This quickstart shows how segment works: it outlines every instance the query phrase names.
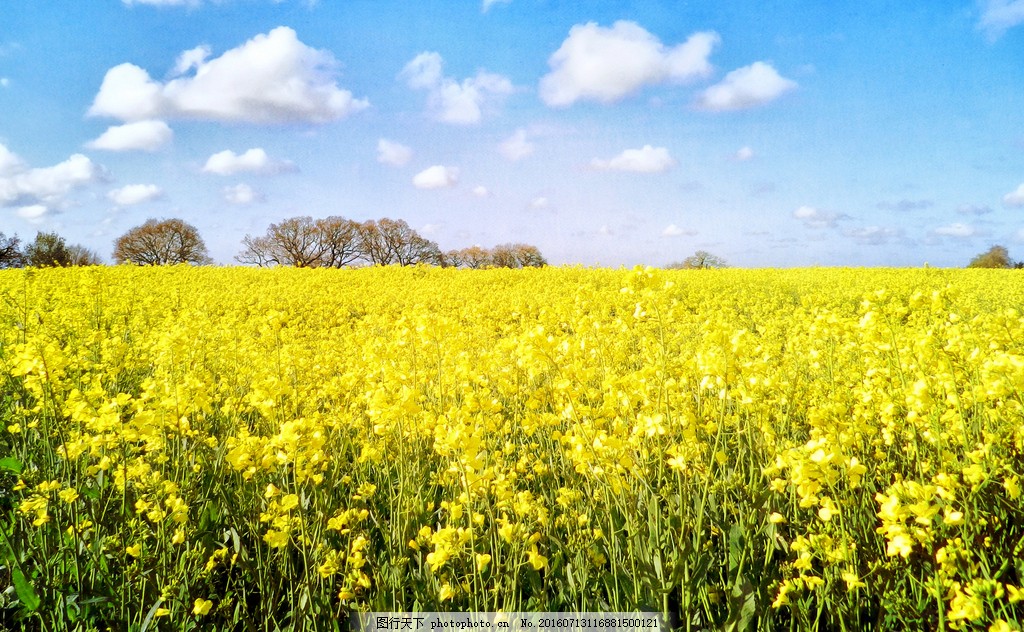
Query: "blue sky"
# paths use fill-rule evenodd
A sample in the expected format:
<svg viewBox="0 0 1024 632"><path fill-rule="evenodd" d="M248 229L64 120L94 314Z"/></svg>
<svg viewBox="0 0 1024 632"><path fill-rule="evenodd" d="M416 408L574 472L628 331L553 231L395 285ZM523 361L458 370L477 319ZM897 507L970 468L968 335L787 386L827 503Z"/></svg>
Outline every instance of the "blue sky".
<svg viewBox="0 0 1024 632"><path fill-rule="evenodd" d="M262 234L270 223L298 215L403 219L445 249L523 241L538 246L553 264L666 265L704 248L741 267L960 265L995 243L1024 258L1024 0L894 2L659 2L535 0L389 2L382 0L62 0L44 3L4 0L0 28L0 231L30 240L37 231L54 231L109 258L116 237L149 218L180 217L199 228L216 262L230 264L245 234Z"/></svg>

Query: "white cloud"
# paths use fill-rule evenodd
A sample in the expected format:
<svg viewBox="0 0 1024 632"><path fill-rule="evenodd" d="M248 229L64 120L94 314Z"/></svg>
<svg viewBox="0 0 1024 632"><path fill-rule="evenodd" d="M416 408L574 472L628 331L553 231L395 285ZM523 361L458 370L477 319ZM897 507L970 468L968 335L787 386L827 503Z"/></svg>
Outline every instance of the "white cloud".
<svg viewBox="0 0 1024 632"><path fill-rule="evenodd" d="M87 148L115 151L124 151L139 150L151 152L155 151L170 141L173 137L173 131L165 122L158 120L143 120L135 122L110 127L98 138L86 144Z"/></svg>
<svg viewBox="0 0 1024 632"><path fill-rule="evenodd" d="M483 0L481 8L481 12L486 13L492 7L501 4L509 4L512 0Z"/></svg>
<svg viewBox="0 0 1024 632"><path fill-rule="evenodd" d="M738 150L733 156L734 160L742 162L751 160L755 155L753 149L748 146L744 146Z"/></svg>
<svg viewBox="0 0 1024 632"><path fill-rule="evenodd" d="M282 161L272 161L263 148L252 148L239 155L230 150L221 151L210 156L203 168L203 172L226 176L244 172L248 172L266 175L270 175L295 170L293 163Z"/></svg>
<svg viewBox="0 0 1024 632"><path fill-rule="evenodd" d="M550 204L550 200L544 196L538 196L531 200L529 207L534 210L540 210L548 208Z"/></svg>
<svg viewBox="0 0 1024 632"><path fill-rule="evenodd" d="M760 106L774 100L783 94L797 87L796 83L779 75L772 65L759 61L728 73L722 81L704 90L697 101L697 106L702 109L713 111L739 110Z"/></svg>
<svg viewBox="0 0 1024 632"><path fill-rule="evenodd" d="M483 198L491 195L490 191L486 187L482 185L478 185L471 191L475 196Z"/></svg>
<svg viewBox="0 0 1024 632"><path fill-rule="evenodd" d="M33 223L39 223L43 221L49 213L49 208L43 205L36 204L18 208L16 212L19 217Z"/></svg>
<svg viewBox="0 0 1024 632"><path fill-rule="evenodd" d="M992 40L997 39L1007 30L1020 24L1024 23L1024 0L987 0L983 5L983 10L977 26Z"/></svg>
<svg viewBox="0 0 1024 632"><path fill-rule="evenodd" d="M0 178L12 175L25 169L26 167L20 157L15 154L2 144L0 144Z"/></svg>
<svg viewBox="0 0 1024 632"><path fill-rule="evenodd" d="M517 161L530 155L534 152L535 146L527 138L527 134L525 129L520 128L514 134L499 145L499 151L503 156L512 161Z"/></svg>
<svg viewBox="0 0 1024 632"><path fill-rule="evenodd" d="M667 82L681 82L710 75L713 70L708 58L720 39L715 32L698 32L690 36L685 43L668 48L655 36L633 21L616 21L610 29L592 22L573 26L560 48L551 55L548 62L552 70L541 79L539 89L541 99L549 106L566 107L579 100L594 100L605 103L617 101L647 86Z"/></svg>
<svg viewBox="0 0 1024 632"><path fill-rule="evenodd" d="M501 75L479 71L476 76L459 81L443 75L443 60L437 52L424 52L418 55L405 66L399 75L411 89L428 90L428 108L436 119L449 124L468 125L479 123L483 116L483 108L494 100L508 95L514 92L514 87L509 79Z"/></svg>
<svg viewBox="0 0 1024 632"><path fill-rule="evenodd" d="M932 232L936 235L958 238L967 238L975 235L977 232L975 228L966 224L957 222L937 228Z"/></svg>
<svg viewBox="0 0 1024 632"><path fill-rule="evenodd" d="M0 77L0 87L6 88L10 86L10 82L9 78L5 77Z"/></svg>
<svg viewBox="0 0 1024 632"><path fill-rule="evenodd" d="M212 54L212 49L206 45L201 45L181 53L176 61L175 66L172 72L172 76L179 77L184 75L193 69L197 69L201 68L203 64Z"/></svg>
<svg viewBox="0 0 1024 632"><path fill-rule="evenodd" d="M263 196L247 184L242 183L232 186L225 187L222 191L224 200L228 203L234 205L246 205L264 200Z"/></svg>
<svg viewBox="0 0 1024 632"><path fill-rule="evenodd" d="M403 166L408 163L412 157L413 153L412 149L405 145L382 138L379 138L377 148L377 160L381 163L396 166Z"/></svg>
<svg viewBox="0 0 1024 632"><path fill-rule="evenodd" d="M133 184L108 191L107 198L119 206L128 206L135 205L157 199L163 196L163 192L161 188L152 184Z"/></svg>
<svg viewBox="0 0 1024 632"><path fill-rule="evenodd" d="M674 224L670 224L663 230L661 234L663 237L692 236L697 234L697 231L690 229L683 229Z"/></svg>
<svg viewBox="0 0 1024 632"><path fill-rule="evenodd" d="M339 87L333 77L337 63L329 52L313 49L299 41L294 30L280 26L266 34L262 34L212 60L205 60L210 51L202 46L182 53L175 66L178 76L164 83L153 80L145 70L127 62L109 69L88 113L92 116L107 116L127 121L160 118L181 118L259 123L284 123L299 122L322 123L339 119L368 107L368 101L353 98L352 93Z"/></svg>
<svg viewBox="0 0 1024 632"><path fill-rule="evenodd" d="M825 211L806 205L800 207L793 212L793 217L800 220L807 228L817 229L832 228L836 226L839 221L849 219L848 215L833 212Z"/></svg>
<svg viewBox="0 0 1024 632"><path fill-rule="evenodd" d="M594 158L591 162L592 167L599 170L611 170L650 173L660 173L668 170L676 164L666 148L662 147L655 148L650 145L646 145L639 149L627 149L617 156L609 160Z"/></svg>
<svg viewBox="0 0 1024 632"><path fill-rule="evenodd" d="M0 144L0 207L43 205L48 206L60 206L71 191L99 180L101 176L101 169L87 157L81 154L74 154L66 160L51 167L30 168L16 155Z"/></svg>
<svg viewBox="0 0 1024 632"><path fill-rule="evenodd" d="M415 175L412 181L416 188L425 189L437 189L454 187L458 181L459 170L454 167L449 167L441 165L435 165L426 169Z"/></svg>
<svg viewBox="0 0 1024 632"><path fill-rule="evenodd" d="M1004 195L1002 199L1003 203L1006 207L1015 208L1024 207L1024 183L1022 183L1013 191Z"/></svg>
<svg viewBox="0 0 1024 632"><path fill-rule="evenodd" d="M886 243L892 238L898 236L898 231L888 228L873 225L870 226L847 230L843 234L848 237L852 238L855 242L868 245L878 245Z"/></svg>

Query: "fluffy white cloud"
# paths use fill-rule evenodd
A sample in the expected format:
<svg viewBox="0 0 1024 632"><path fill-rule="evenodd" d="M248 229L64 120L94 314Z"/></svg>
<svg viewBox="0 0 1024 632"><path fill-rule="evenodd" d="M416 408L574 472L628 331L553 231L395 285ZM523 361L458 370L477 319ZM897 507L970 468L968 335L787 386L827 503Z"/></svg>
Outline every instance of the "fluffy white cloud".
<svg viewBox="0 0 1024 632"><path fill-rule="evenodd" d="M1004 205L1011 208L1015 208L1024 207L1024 182L1017 187L1017 189L1003 196L1002 200Z"/></svg>
<svg viewBox="0 0 1024 632"><path fill-rule="evenodd" d="M186 51L178 58L175 68L178 76L164 83L153 80L145 70L127 62L109 69L88 113L93 116L107 116L127 121L172 117L208 120L271 123L305 122L320 123L336 120L368 107L368 101L354 98L351 92L341 89L334 80L333 71L338 64L330 53L308 47L299 40L294 30L279 26L266 34L262 34L212 60L207 60L209 49L202 47Z"/></svg>
<svg viewBox="0 0 1024 632"><path fill-rule="evenodd" d="M662 147L655 148L650 145L646 145L639 149L628 149L609 160L595 158L591 161L591 165L594 169L650 173L658 173L666 171L676 164L666 148Z"/></svg>
<svg viewBox="0 0 1024 632"><path fill-rule="evenodd" d="M661 235L664 237L689 236L696 235L697 231L690 229L683 229L674 224L670 224L662 231Z"/></svg>
<svg viewBox="0 0 1024 632"><path fill-rule="evenodd" d="M155 151L171 140L173 136L173 131L165 122L158 120L143 120L127 124L109 127L102 135L86 144L88 148L115 151L124 151L139 150L151 152Z"/></svg>
<svg viewBox="0 0 1024 632"><path fill-rule="evenodd" d="M825 211L806 205L800 207L793 212L793 217L803 222L806 227L816 229L832 228L836 226L839 221L849 219L848 215L833 212Z"/></svg>
<svg viewBox="0 0 1024 632"><path fill-rule="evenodd" d="M49 213L50 209L44 205L35 204L37 205L24 206L17 209L16 214L21 218L33 223L39 223L43 221Z"/></svg>
<svg viewBox="0 0 1024 632"><path fill-rule="evenodd" d="M499 151L503 156L512 161L517 161L530 155L534 152L535 146L527 138L527 134L525 129L518 129L514 134L499 145Z"/></svg>
<svg viewBox="0 0 1024 632"><path fill-rule="evenodd" d="M988 0L983 3L983 10L978 23L978 28L985 32L991 40L997 39L1007 30L1024 22L1024 0Z"/></svg>
<svg viewBox="0 0 1024 632"><path fill-rule="evenodd" d="M228 203L234 205L246 205L263 200L263 196L247 184L242 183L232 186L225 187L222 191L224 200Z"/></svg>
<svg viewBox="0 0 1024 632"><path fill-rule="evenodd" d="M379 138L377 148L377 160L381 163L396 166L403 166L408 163L412 157L413 153L412 149L402 144L382 138Z"/></svg>
<svg viewBox="0 0 1024 632"><path fill-rule="evenodd" d="M958 222L937 228L933 231L935 235L959 238L967 238L975 235L977 232L975 228L963 223Z"/></svg>
<svg viewBox="0 0 1024 632"><path fill-rule="evenodd" d="M486 187L482 185L477 185L472 191L473 195L483 198L488 197L491 195L490 191Z"/></svg>
<svg viewBox="0 0 1024 632"><path fill-rule="evenodd" d="M449 167L441 165L435 165L426 169L415 175L412 181L416 188L425 189L432 189L449 188L455 186L458 181L459 170L454 167Z"/></svg>
<svg viewBox="0 0 1024 632"><path fill-rule="evenodd" d="M751 160L755 155L753 149L748 146L745 146L736 151L733 157L735 161L742 161L740 162Z"/></svg>
<svg viewBox="0 0 1024 632"><path fill-rule="evenodd" d="M683 43L669 48L656 37L633 21L616 21L611 28L602 27L593 22L572 27L568 36L548 60L551 71L540 80L540 98L549 106L566 107L579 100L594 100L606 103L617 101L646 86L670 81L681 82L710 75L712 68L708 58L720 39L715 32L699 32L692 35Z"/></svg>
<svg viewBox="0 0 1024 632"><path fill-rule="evenodd" d="M37 205L50 206L60 206L71 191L99 180L101 176L101 169L87 157L81 154L74 154L66 160L51 167L30 168L16 155L0 144L0 207L9 207L18 206L25 207Z"/></svg>
<svg viewBox="0 0 1024 632"><path fill-rule="evenodd" d="M108 191L107 198L119 206L128 206L135 205L157 199L163 196L163 190L156 185L150 184L133 184Z"/></svg>
<svg viewBox="0 0 1024 632"><path fill-rule="evenodd" d="M296 169L292 163L284 161L272 161L263 148L252 148L241 154L236 154L230 150L225 150L214 154L209 157L202 170L207 173L213 173L219 175L231 175L243 172L248 172L266 175L276 174Z"/></svg>
<svg viewBox="0 0 1024 632"><path fill-rule="evenodd" d="M461 125L470 125L479 123L483 116L483 108L489 103L514 92L514 87L509 79L501 75L479 71L476 76L459 81L443 75L443 60L437 52L425 52L418 55L405 66L399 75L411 89L428 91L428 108L437 120L447 123Z"/></svg>
<svg viewBox="0 0 1024 632"><path fill-rule="evenodd" d="M711 111L739 110L760 106L774 100L783 94L797 87L796 83L779 75L772 65L759 61L728 73L722 81L704 90L696 101L699 108Z"/></svg>

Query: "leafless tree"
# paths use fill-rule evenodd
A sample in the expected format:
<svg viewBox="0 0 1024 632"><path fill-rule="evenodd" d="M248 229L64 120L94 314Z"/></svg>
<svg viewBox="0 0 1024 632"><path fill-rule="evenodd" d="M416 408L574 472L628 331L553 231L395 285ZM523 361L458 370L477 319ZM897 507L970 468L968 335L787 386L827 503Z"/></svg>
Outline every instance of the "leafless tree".
<svg viewBox="0 0 1024 632"><path fill-rule="evenodd" d="M143 224L130 230L115 241L113 257L117 263L131 263L139 265L159 265L188 263L196 265L203 265L213 263L208 255L206 246L195 227L179 219L162 220L150 219Z"/></svg>
<svg viewBox="0 0 1024 632"><path fill-rule="evenodd" d="M20 249L20 240L15 234L8 238L2 233L0 233L0 269L11 268L19 268L25 266L24 256Z"/></svg>
<svg viewBox="0 0 1024 632"><path fill-rule="evenodd" d="M271 224L264 236L256 237L246 235L243 241L244 250L235 259L242 263L253 264L261 267L275 265L302 267L343 267L358 259L361 254L359 246L360 241L359 224L345 218L334 216L315 220L307 215L287 219L275 224Z"/></svg>
<svg viewBox="0 0 1024 632"><path fill-rule="evenodd" d="M388 265L392 264L409 265L420 263L439 265L443 263L443 256L436 243L421 236L403 220L395 220L384 218L380 220L370 220L359 225L361 256L367 262L376 265Z"/></svg>
<svg viewBox="0 0 1024 632"><path fill-rule="evenodd" d="M525 244L516 243L499 245L492 249L490 254L491 264L495 267L515 268L532 267L541 267L548 264L537 247Z"/></svg>
<svg viewBox="0 0 1024 632"><path fill-rule="evenodd" d="M67 248L69 259L69 265L76 266L89 266L102 265L103 263L98 253L79 244L73 244Z"/></svg>

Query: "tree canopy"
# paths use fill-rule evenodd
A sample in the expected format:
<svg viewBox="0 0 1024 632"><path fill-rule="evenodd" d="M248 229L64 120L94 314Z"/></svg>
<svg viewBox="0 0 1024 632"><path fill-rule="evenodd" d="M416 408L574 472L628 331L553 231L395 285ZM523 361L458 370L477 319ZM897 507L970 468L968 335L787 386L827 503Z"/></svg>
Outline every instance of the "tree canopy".
<svg viewBox="0 0 1024 632"><path fill-rule="evenodd" d="M1012 261L1006 248L1000 245L994 245L989 250L974 257L968 264L967 268L1014 268L1016 264Z"/></svg>
<svg viewBox="0 0 1024 632"><path fill-rule="evenodd" d="M707 251L699 250L692 255L686 258L681 262L672 263L667 267L670 269L715 269L729 267L724 259Z"/></svg>
<svg viewBox="0 0 1024 632"><path fill-rule="evenodd" d="M206 246L195 227L179 219L160 220L150 219L143 224L131 229L115 241L113 256L116 263L130 263L138 265L169 265L186 263L197 265L210 264L212 261L208 255Z"/></svg>

